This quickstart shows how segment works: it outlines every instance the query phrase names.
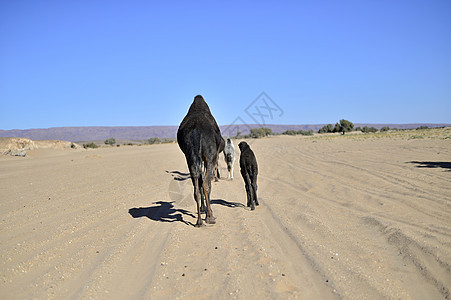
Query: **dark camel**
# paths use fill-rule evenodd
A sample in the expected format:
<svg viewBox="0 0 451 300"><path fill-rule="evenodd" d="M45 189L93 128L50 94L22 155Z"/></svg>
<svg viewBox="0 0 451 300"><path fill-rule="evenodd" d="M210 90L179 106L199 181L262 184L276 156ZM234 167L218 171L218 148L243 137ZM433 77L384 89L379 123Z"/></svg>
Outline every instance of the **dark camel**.
<svg viewBox="0 0 451 300"><path fill-rule="evenodd" d="M247 207L250 207L252 211L255 209L255 205L259 205L257 197L257 182L258 168L256 159L254 154L250 147L245 141L239 143L239 147L241 152L240 159L240 168L241 174L244 180L247 196Z"/></svg>
<svg viewBox="0 0 451 300"><path fill-rule="evenodd" d="M197 205L198 219L196 225L198 227L202 226L201 208L204 198L206 203L206 216L205 221L209 224L214 224L215 220L210 205L211 180L214 176L214 172L217 165L218 155L221 144L223 141L219 128L207 104L202 96L198 95L194 99L187 114L180 124L177 134L177 140L180 148L185 155L194 188L194 197Z"/></svg>

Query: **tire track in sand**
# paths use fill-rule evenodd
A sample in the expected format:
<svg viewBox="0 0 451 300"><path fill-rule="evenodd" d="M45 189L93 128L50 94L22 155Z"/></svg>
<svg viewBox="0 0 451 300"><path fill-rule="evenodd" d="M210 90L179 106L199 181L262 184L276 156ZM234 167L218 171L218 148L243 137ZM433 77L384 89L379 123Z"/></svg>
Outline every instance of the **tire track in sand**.
<svg viewBox="0 0 451 300"><path fill-rule="evenodd" d="M293 281L300 290L303 298L312 299L330 299L339 298L337 291L333 285L327 279L322 269L293 236L289 229L284 226L279 218L263 198L259 196L260 206L256 207L255 211L246 210L244 217L250 222L249 230L252 230L248 235L255 236L261 235L275 247L279 249L284 259L284 264L288 269ZM242 179L238 174L232 189L225 186L221 186L218 191L227 199L242 199L243 204L245 204L246 196ZM239 184L235 183L239 180Z"/></svg>

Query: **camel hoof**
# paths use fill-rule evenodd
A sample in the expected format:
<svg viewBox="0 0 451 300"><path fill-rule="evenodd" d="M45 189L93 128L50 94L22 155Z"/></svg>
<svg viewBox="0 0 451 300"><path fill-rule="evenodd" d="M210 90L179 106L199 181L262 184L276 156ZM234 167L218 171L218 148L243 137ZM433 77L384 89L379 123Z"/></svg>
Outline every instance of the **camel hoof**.
<svg viewBox="0 0 451 300"><path fill-rule="evenodd" d="M214 217L209 217L211 218L206 218L205 222L208 224L215 224L216 222Z"/></svg>
<svg viewBox="0 0 451 300"><path fill-rule="evenodd" d="M201 220L200 224L198 221L195 225L195 227L199 228L204 226Z"/></svg>

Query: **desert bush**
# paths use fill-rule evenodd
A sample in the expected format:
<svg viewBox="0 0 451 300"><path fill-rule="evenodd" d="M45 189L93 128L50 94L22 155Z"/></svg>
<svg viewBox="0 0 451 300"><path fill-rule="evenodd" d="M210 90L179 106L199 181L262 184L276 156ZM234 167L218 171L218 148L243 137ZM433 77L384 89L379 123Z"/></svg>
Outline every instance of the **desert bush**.
<svg viewBox="0 0 451 300"><path fill-rule="evenodd" d="M83 143L83 148L87 149L88 148L98 148L98 147L95 143L91 142L92 143L84 144Z"/></svg>
<svg viewBox="0 0 451 300"><path fill-rule="evenodd" d="M250 137L255 138L259 138L268 136L273 134L272 130L269 128L253 128L255 129L250 129Z"/></svg>
<svg viewBox="0 0 451 300"><path fill-rule="evenodd" d="M322 127L318 132L319 133L329 133L340 132L343 134L344 134L353 130L354 126L354 124L348 120L342 119L334 125L330 124L328 124Z"/></svg>
<svg viewBox="0 0 451 300"><path fill-rule="evenodd" d="M103 142L107 145L114 145L116 142L117 141L113 138L108 138L110 139L107 139Z"/></svg>
<svg viewBox="0 0 451 300"><path fill-rule="evenodd" d="M313 130L311 129L307 131L301 130L297 131L293 130L288 130L282 133L282 135L304 135L308 136L313 135Z"/></svg>
<svg viewBox="0 0 451 300"><path fill-rule="evenodd" d="M314 134L312 129L306 131L302 130L300 130L296 133L298 134L308 136L312 136Z"/></svg>
<svg viewBox="0 0 451 300"><path fill-rule="evenodd" d="M161 143L174 143L176 140L172 138L165 138L161 140Z"/></svg>
<svg viewBox="0 0 451 300"><path fill-rule="evenodd" d="M364 133L374 133L378 131L375 127L372 127L364 126L361 131Z"/></svg>
<svg viewBox="0 0 451 300"><path fill-rule="evenodd" d="M282 135L297 135L297 131L293 130L287 130L284 132L282 132Z"/></svg>
<svg viewBox="0 0 451 300"><path fill-rule="evenodd" d="M157 144L168 143L172 143L176 142L176 139L172 138L161 138L161 139L157 137L152 137L154 138L150 138L147 140L147 144Z"/></svg>
<svg viewBox="0 0 451 300"><path fill-rule="evenodd" d="M334 128L332 124L328 124L324 126L320 129L319 129L318 133L329 133L333 132Z"/></svg>
<svg viewBox="0 0 451 300"><path fill-rule="evenodd" d="M416 130L422 130L429 129L429 127L427 126L418 126L420 127L416 128Z"/></svg>
<svg viewBox="0 0 451 300"><path fill-rule="evenodd" d="M354 126L355 125L351 122L347 120L343 119L341 119L336 125L335 127L337 127L338 124L338 128L337 132L342 132L340 133L345 134L345 132L349 132L353 130Z"/></svg>
<svg viewBox="0 0 451 300"><path fill-rule="evenodd" d="M150 138L146 141L150 144L162 143L161 142L161 140L157 137L152 137L154 138Z"/></svg>
<svg viewBox="0 0 451 300"><path fill-rule="evenodd" d="M390 130L390 128L386 126L383 127L379 130L382 132L386 132Z"/></svg>

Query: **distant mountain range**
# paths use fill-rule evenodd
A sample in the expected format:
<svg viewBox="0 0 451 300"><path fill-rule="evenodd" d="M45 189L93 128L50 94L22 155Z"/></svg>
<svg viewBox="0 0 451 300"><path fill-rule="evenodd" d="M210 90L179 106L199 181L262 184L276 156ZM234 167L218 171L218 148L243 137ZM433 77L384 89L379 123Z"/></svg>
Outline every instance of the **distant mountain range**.
<svg viewBox="0 0 451 300"><path fill-rule="evenodd" d="M122 140L145 140L153 137L164 138L175 138L178 126L133 126L129 127L60 127L36 129L14 130L0 130L0 137L22 137L34 140L58 140L75 142L82 141L93 141L104 140L111 137ZM220 126L223 136L236 136L238 131L242 134L248 134L251 128L268 127L275 133L281 133L287 130L312 130L316 132L326 124L306 125L279 125L267 124L263 125L255 124L234 124ZM414 129L421 126L436 127L450 127L451 124L431 124L427 123L405 124L364 124L354 123L355 127L371 126L379 129L385 126L390 128L405 129Z"/></svg>

